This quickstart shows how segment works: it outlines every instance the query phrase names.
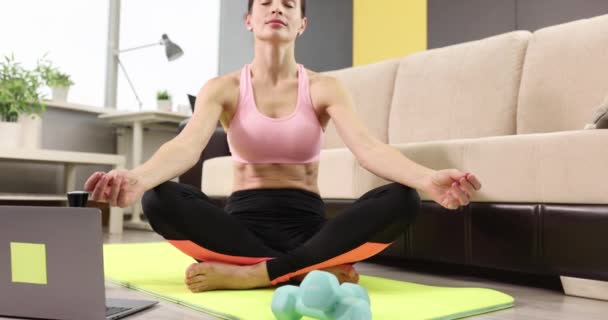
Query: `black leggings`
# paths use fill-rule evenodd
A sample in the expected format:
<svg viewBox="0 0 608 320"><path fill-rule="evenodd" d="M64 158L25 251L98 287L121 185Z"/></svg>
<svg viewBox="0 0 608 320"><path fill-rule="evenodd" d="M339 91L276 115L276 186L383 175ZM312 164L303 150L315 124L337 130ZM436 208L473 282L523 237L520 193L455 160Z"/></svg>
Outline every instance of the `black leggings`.
<svg viewBox="0 0 608 320"><path fill-rule="evenodd" d="M382 251L403 233L407 224L413 223L420 207L420 200L416 190L395 182L369 191L333 219L326 220L323 200L315 193L306 190L293 188L271 189L256 189L236 191L230 195L224 209L215 204L200 190L191 186L168 181L146 192L143 197L143 210L153 229L179 249L198 261L215 261L245 265L266 261L269 277L274 284L287 281L292 277L317 269L364 260Z"/></svg>

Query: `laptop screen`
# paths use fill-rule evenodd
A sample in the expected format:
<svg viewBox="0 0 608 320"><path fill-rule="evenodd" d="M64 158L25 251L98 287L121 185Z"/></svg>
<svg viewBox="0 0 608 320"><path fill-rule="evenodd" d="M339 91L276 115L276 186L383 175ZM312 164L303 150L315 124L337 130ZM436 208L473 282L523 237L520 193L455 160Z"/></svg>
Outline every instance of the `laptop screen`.
<svg viewBox="0 0 608 320"><path fill-rule="evenodd" d="M99 209L87 208L8 206L0 206L0 298L0 314L10 316L62 319L105 319L105 294L103 272L101 214Z"/></svg>

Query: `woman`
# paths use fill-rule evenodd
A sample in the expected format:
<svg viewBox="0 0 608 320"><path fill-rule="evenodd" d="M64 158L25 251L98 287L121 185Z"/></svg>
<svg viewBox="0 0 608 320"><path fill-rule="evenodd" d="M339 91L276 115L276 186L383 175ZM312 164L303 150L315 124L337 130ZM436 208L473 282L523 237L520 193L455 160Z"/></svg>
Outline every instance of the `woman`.
<svg viewBox="0 0 608 320"><path fill-rule="evenodd" d="M245 24L255 37L255 56L252 62L239 71L212 79L198 93L195 111L189 123L179 135L165 144L145 163L131 171L121 170L94 173L85 184L93 200L109 202L113 206L128 207L143 195L143 209L153 229L178 248L198 261L187 268L185 282L192 292L220 289L242 289L271 286L288 281L300 281L310 270L321 269L335 274L341 282L358 282L358 275L351 264L374 255L383 250L403 232L405 225L414 222L420 202L416 189L424 192L445 208L454 209L468 204L471 197L482 186L474 175L453 169L435 171L417 164L372 136L356 116L350 96L342 85L333 77L313 72L296 63L294 53L296 38L306 30L305 0L249 0ZM368 192L333 220L326 221L317 183L318 161L323 131L330 119L334 122L339 134L362 166L376 175L395 182ZM224 209L217 207L198 189L169 181L193 166L209 140L219 119L226 130L234 161L233 190Z"/></svg>

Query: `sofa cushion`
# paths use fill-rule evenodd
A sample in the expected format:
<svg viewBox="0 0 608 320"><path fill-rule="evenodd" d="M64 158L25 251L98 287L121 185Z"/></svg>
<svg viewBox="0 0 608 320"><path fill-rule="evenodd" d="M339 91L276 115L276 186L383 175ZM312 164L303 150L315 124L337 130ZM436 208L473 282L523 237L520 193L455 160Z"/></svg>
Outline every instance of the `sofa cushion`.
<svg viewBox="0 0 608 320"><path fill-rule="evenodd" d="M388 142L388 118L390 106L393 94L394 83L397 67L399 63L399 59L394 59L363 66L359 66L326 73L335 77L341 81L344 85L351 95L355 104L354 108L362 121L373 135L383 142ZM330 121L325 131L323 148L339 148L345 146L339 135L332 121Z"/></svg>
<svg viewBox="0 0 608 320"><path fill-rule="evenodd" d="M206 160L203 164L203 171L201 185L201 189L207 196L214 197L226 197L231 194L233 186L233 161L231 156L226 156L222 157L218 157Z"/></svg>
<svg viewBox="0 0 608 320"><path fill-rule="evenodd" d="M452 140L405 144L393 146L411 159L423 165L436 169L456 168L465 171L472 172L478 176L482 184L482 188L472 200L479 202L544 203L606 204L606 190L602 187L608 179L608 150L605 146L608 139L608 130L580 130L549 133ZM384 183L384 181L375 181L369 187ZM424 193L420 193L422 199L429 199Z"/></svg>
<svg viewBox="0 0 608 320"><path fill-rule="evenodd" d="M352 199L356 197L356 191L357 183L356 174L358 165L354 155L346 148L336 148L321 151L319 168L318 183L320 193L322 198L327 199Z"/></svg>
<svg viewBox="0 0 608 320"><path fill-rule="evenodd" d="M471 138L515 134L516 107L522 66L530 33L526 31L517 31L480 40L427 51L410 55L402 60L397 73L394 98L392 103L389 121L389 140L390 144L466 138Z"/></svg>
<svg viewBox="0 0 608 320"><path fill-rule="evenodd" d="M583 128L608 91L608 82L606 78L608 70L608 14L590 19L586 19L541 29L535 32L530 42L524 66L518 107L517 124L517 134L575 130Z"/></svg>

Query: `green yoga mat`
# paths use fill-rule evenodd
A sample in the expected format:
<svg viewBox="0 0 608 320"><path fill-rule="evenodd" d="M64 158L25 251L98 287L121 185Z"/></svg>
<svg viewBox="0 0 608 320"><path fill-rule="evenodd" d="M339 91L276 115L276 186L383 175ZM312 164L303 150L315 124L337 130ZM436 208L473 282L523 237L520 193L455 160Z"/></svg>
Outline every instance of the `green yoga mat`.
<svg viewBox="0 0 608 320"><path fill-rule="evenodd" d="M104 265L106 279L123 286L224 319L255 319L272 320L274 317L270 308L274 289L270 288L249 290L227 290L196 293L191 293L184 284L185 270L194 260L180 252L168 243L140 243L136 244L114 244L104 245ZM362 275L359 284L367 289L370 297L373 319L455 319L498 310L513 307L513 297L494 290L479 288L457 288L429 286Z"/></svg>

